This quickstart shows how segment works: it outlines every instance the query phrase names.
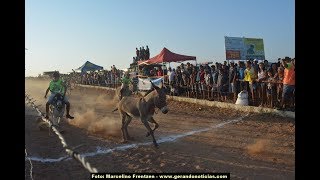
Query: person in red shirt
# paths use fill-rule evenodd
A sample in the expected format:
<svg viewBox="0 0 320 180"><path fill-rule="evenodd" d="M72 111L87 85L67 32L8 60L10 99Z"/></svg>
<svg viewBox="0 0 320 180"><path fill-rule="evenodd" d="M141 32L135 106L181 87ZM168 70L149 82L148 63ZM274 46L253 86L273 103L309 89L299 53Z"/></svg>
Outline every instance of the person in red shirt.
<svg viewBox="0 0 320 180"><path fill-rule="evenodd" d="M157 72L157 76L163 76L163 71L161 67L159 67Z"/></svg>

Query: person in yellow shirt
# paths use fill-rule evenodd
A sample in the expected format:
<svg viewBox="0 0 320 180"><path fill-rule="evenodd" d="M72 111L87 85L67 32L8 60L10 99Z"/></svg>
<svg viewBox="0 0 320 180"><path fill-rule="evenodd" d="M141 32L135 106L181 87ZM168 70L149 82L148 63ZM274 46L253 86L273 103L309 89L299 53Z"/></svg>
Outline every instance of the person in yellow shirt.
<svg viewBox="0 0 320 180"><path fill-rule="evenodd" d="M44 98L47 98L47 95L50 89L51 94L48 99L47 103L46 104L46 114L45 118L48 119L49 119L49 105L53 103L54 98L57 93L59 93L63 96L64 100L64 102L66 105L66 117L70 119L74 119L74 117L69 114L70 108L70 104L66 96L65 96L67 88L63 81L60 79L60 75L59 72L54 72L53 75L53 79L50 83L49 86L46 91Z"/></svg>
<svg viewBox="0 0 320 180"><path fill-rule="evenodd" d="M251 61L247 61L246 66L246 68L244 72L244 81L248 82L252 97L252 104L255 105L255 100L256 88L256 84L255 82L257 78L257 72L255 72L254 68L252 66Z"/></svg>

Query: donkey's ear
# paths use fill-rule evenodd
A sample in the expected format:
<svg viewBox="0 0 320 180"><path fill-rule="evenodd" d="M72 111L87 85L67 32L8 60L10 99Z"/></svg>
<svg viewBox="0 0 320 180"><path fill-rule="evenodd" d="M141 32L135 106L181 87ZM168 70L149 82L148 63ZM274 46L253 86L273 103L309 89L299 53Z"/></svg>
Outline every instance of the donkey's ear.
<svg viewBox="0 0 320 180"><path fill-rule="evenodd" d="M150 81L151 84L154 89L159 90L160 88L152 83L152 81Z"/></svg>

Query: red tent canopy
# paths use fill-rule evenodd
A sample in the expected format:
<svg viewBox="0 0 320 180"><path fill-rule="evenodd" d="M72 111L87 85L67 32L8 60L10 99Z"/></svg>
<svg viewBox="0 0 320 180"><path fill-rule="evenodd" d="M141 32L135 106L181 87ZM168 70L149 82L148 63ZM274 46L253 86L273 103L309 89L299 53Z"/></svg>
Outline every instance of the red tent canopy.
<svg viewBox="0 0 320 180"><path fill-rule="evenodd" d="M196 60L196 57L194 56L189 56L177 54L170 51L166 48L163 48L161 52L159 54L148 60L142 61L138 61L138 65L147 64L152 64L168 62L175 62L191 60Z"/></svg>

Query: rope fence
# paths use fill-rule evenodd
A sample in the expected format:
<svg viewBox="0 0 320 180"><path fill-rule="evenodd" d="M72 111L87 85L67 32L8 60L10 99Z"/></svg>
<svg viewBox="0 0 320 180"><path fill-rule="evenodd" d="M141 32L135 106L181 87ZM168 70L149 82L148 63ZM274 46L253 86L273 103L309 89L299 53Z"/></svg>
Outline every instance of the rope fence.
<svg viewBox="0 0 320 180"><path fill-rule="evenodd" d="M38 113L42 120L49 124L49 130L52 129L61 141L61 143L67 154L82 164L82 166L86 169L91 173L98 173L97 169L93 167L87 162L86 162L84 157L83 157L78 153L72 150L76 148L71 149L68 145L64 138L61 134L57 128L50 120L46 119L42 112L39 110L38 106L35 105L33 98L31 98L26 92L25 95L25 99L28 105L29 103L33 109L34 108Z"/></svg>
<svg viewBox="0 0 320 180"><path fill-rule="evenodd" d="M30 166L30 178L33 180L33 175L32 177L33 172L32 174L33 166L31 160L28 156L26 148L25 149L25 155L28 160L29 160Z"/></svg>

